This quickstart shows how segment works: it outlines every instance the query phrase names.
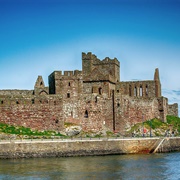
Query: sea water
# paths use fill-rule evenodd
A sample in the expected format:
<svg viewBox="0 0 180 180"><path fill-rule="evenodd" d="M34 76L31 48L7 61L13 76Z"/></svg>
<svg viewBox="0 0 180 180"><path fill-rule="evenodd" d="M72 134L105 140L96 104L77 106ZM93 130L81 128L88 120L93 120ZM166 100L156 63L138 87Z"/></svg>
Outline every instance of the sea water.
<svg viewBox="0 0 180 180"><path fill-rule="evenodd" d="M56 179L65 180L107 180L111 179L126 180L139 180L143 179L148 180L166 180L176 180L180 179L180 152L176 153L157 154L123 155L96 156L82 157L70 157L48 158L42 158L20 159L6 159L0 160L0 179L5 180L32 180L37 179L52 180Z"/></svg>

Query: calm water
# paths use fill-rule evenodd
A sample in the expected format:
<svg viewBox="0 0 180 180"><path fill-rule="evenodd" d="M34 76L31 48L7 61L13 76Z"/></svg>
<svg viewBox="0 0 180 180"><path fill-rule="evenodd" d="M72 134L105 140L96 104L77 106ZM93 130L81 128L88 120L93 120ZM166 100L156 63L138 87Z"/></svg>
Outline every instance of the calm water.
<svg viewBox="0 0 180 180"><path fill-rule="evenodd" d="M180 179L180 153L170 153L168 154L139 155L122 155L106 156L84 157L53 158L24 159L12 160L0 160L0 179L9 180L13 179L14 180L18 179L23 180L41 179L48 180L52 179L73 180L87 180L96 180L117 179L121 180L122 179L132 180L147 179L145 180L151 179L155 180L156 179L164 180L165 179L173 180Z"/></svg>

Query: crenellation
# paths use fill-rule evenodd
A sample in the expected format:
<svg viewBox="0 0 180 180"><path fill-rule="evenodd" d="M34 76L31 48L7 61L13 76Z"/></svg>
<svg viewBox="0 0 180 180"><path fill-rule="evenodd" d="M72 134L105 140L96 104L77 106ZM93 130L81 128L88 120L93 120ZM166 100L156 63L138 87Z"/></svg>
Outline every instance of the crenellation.
<svg viewBox="0 0 180 180"><path fill-rule="evenodd" d="M16 90L0 90L0 96L5 96L18 95L16 96L20 95L24 96L23 95L25 96L28 95L32 95L33 94L33 90L18 90L14 89Z"/></svg>
<svg viewBox="0 0 180 180"><path fill-rule="evenodd" d="M114 64L118 66L119 68L120 66L120 62L116 59L118 58L111 59L108 57L107 57L101 61L99 61L99 64L105 64L103 65L108 64L109 65L110 64Z"/></svg>
<svg viewBox="0 0 180 180"><path fill-rule="evenodd" d="M73 76L73 71L64 71L64 76Z"/></svg>
<svg viewBox="0 0 180 180"><path fill-rule="evenodd" d="M78 70L74 70L74 76L75 76L81 75L82 77L81 73L82 75L82 71Z"/></svg>
<svg viewBox="0 0 180 180"><path fill-rule="evenodd" d="M97 56L93 54L91 53L93 52L88 52L87 54L83 52L82 53L82 60L92 60L90 59L96 60L97 58Z"/></svg>
<svg viewBox="0 0 180 180"><path fill-rule="evenodd" d="M155 69L154 77L153 80L135 81L120 81L120 63L117 58L111 59L108 57L102 60L98 59L95 55L90 52L86 53L82 53L82 71L78 70L70 71L53 71L48 77L48 82L49 86L45 86L42 76L38 76L33 90L0 90L0 122L22 126L30 127L34 129L43 130L49 130L62 131L64 128L64 122L70 122L81 126L84 131L102 131L105 129L111 131L118 131L122 134L131 126L137 123L141 123L146 120L154 118L158 118L165 122L166 122L166 115L173 115L178 116L178 104L169 105L167 98L161 96L161 85L160 81L159 70Z"/></svg>

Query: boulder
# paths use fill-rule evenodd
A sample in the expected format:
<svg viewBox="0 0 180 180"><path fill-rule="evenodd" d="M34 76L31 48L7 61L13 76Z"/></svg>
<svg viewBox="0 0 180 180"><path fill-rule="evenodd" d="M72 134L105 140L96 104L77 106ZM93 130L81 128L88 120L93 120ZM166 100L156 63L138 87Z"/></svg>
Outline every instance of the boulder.
<svg viewBox="0 0 180 180"><path fill-rule="evenodd" d="M78 135L81 131L82 130L81 126L70 126L66 128L66 135L69 136L73 136Z"/></svg>

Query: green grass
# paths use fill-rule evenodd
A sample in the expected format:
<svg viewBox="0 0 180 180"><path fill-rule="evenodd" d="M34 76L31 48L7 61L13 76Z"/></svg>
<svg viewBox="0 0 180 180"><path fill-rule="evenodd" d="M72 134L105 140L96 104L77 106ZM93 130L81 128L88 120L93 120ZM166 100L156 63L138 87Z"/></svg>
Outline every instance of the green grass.
<svg viewBox="0 0 180 180"><path fill-rule="evenodd" d="M148 125L148 127L151 127L153 129L160 128L164 126L167 126L167 124L158 119L154 118L155 119L149 120L144 122L144 125Z"/></svg>
<svg viewBox="0 0 180 180"><path fill-rule="evenodd" d="M156 136L157 136L161 135L158 133L158 129L160 129L165 131L169 129L170 129L171 126L172 130L177 130L178 134L180 134L180 118L178 117L168 115L167 118L167 123L165 123L160 120L155 118L150 120L148 120L142 123L138 123L131 127L131 129L126 133L129 135L134 132L138 132L140 129L140 132L143 126L145 127L145 128L150 130L150 128L151 128L156 131L154 131L154 132Z"/></svg>
<svg viewBox="0 0 180 180"><path fill-rule="evenodd" d="M109 136L113 136L114 133L110 131L106 131L106 135Z"/></svg>
<svg viewBox="0 0 180 180"><path fill-rule="evenodd" d="M168 115L167 118L167 123L173 126L173 128L176 128L180 134L180 118L178 117Z"/></svg>
<svg viewBox="0 0 180 180"><path fill-rule="evenodd" d="M140 133L138 134L141 134L142 125L147 129L148 129L152 128L153 130L158 129L165 129L163 130L169 129L170 125L173 129L173 130L177 129L177 130L180 135L180 118L178 117L168 115L167 118L167 123L162 122L162 121L155 118L155 119L148 120L142 123L138 123L131 127L131 129L127 132L131 137L131 133L136 131ZM35 136L42 136L46 137L55 136L64 136L58 132L52 131L42 131L32 130L32 129L21 126L17 126L9 125L4 123L0 123L0 133L13 134L20 135ZM65 127L68 127L74 125L73 123L65 122ZM113 134L113 132L107 131L106 134L108 136L112 136ZM89 132L85 135L90 137L88 134L92 133L90 132ZM101 135L97 135L98 137ZM92 134L94 134L93 131ZM157 133L156 135L158 135Z"/></svg>
<svg viewBox="0 0 180 180"><path fill-rule="evenodd" d="M0 131L1 133L12 134L20 135L35 136L64 136L58 132L58 133L54 131L40 131L36 130L34 131L29 128L24 127L22 126L18 126L8 125L4 123L0 123Z"/></svg>

